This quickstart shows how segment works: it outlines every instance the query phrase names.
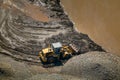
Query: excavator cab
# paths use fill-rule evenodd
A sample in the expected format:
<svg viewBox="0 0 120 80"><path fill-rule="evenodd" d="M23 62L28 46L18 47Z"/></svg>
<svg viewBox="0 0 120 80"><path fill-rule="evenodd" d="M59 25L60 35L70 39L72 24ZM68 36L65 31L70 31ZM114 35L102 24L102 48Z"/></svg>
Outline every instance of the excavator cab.
<svg viewBox="0 0 120 80"><path fill-rule="evenodd" d="M60 54L61 48L62 48L62 44L59 42L55 43L53 43L51 44L51 48L54 50L55 54Z"/></svg>

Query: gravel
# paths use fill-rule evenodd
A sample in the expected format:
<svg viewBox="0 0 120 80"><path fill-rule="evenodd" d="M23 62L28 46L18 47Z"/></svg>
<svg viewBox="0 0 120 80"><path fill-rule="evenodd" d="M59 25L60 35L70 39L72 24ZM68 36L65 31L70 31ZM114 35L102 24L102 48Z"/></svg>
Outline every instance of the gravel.
<svg viewBox="0 0 120 80"><path fill-rule="evenodd" d="M89 53L84 54L74 57L67 62L62 68L61 73L63 74L67 74L77 76L82 78L86 78L88 80L120 80L120 57L118 57L110 53L100 52L87 52Z"/></svg>

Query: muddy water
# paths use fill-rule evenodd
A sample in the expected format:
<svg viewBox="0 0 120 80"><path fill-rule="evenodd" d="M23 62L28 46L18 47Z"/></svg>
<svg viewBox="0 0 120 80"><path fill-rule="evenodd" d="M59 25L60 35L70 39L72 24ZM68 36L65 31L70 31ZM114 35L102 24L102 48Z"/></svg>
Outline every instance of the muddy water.
<svg viewBox="0 0 120 80"><path fill-rule="evenodd" d="M115 53L116 54L120 56L120 4L119 6L120 0L61 0L64 7L67 12L72 20L75 22L75 25L79 31L87 34L97 43L99 44L109 52Z"/></svg>

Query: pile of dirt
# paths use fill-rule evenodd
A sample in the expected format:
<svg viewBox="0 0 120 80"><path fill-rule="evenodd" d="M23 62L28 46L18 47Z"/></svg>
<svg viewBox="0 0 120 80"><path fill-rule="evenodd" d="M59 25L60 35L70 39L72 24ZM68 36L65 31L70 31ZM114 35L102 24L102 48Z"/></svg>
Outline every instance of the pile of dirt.
<svg viewBox="0 0 120 80"><path fill-rule="evenodd" d="M1 52L4 50L4 52L8 52L5 54L8 54L17 58L23 59L27 61L28 61L28 59L33 61L34 59L34 62L38 62L38 59L34 57L36 57L41 49L47 47L50 43L55 42L61 42L64 44L76 44L79 49L80 53L84 53L90 51L104 51L101 47L92 41L87 35L80 33L79 33L74 29L74 25L73 24L69 18L68 15L66 15L60 3L60 0L17 0L1 0L2 2L0 6L0 46L3 50ZM42 18L36 19L36 16L40 16L40 15L49 19L48 21L44 21Z"/></svg>
<svg viewBox="0 0 120 80"><path fill-rule="evenodd" d="M16 61L12 58L11 58L8 56L0 54L0 80L59 80L57 79L62 80L71 80L76 79L74 80L79 80L79 78L73 76L58 74L61 70L61 67L45 68L41 67L43 66L38 65L34 65L29 63L18 61Z"/></svg>
<svg viewBox="0 0 120 80"><path fill-rule="evenodd" d="M65 33L72 30L73 26L73 23L69 20L68 16L64 13L63 9L59 3L61 3L57 0L52 1L50 0L45 1L45 3L39 0L32 1L32 3L29 3L30 0L29 1L23 0L17 1L19 0L2 0L2 2L0 6L0 17L1 15L0 24L0 46L4 49L12 53L16 53L16 54L20 53L36 55L39 51L44 45L43 41L47 38L53 36L51 35L56 35L60 33ZM49 21L43 21L42 18L38 20L37 18L36 20L36 16L40 16L40 14L44 14L44 16L41 16L42 17L46 17L50 19ZM58 4L53 5L53 2ZM39 3L39 5L35 4L38 3ZM30 11L33 10L32 12ZM35 16L33 15L36 14Z"/></svg>
<svg viewBox="0 0 120 80"><path fill-rule="evenodd" d="M88 79L91 80L120 80L120 57L118 57L112 54L103 52L89 52L85 54L84 54L74 57L67 62L63 67L61 73L63 74L67 74L77 76L81 78L86 78L88 80Z"/></svg>
<svg viewBox="0 0 120 80"><path fill-rule="evenodd" d="M0 54L0 79L3 80L39 80L37 79L44 80L89 80L119 80L120 78L120 62L120 58L109 53L101 52L87 52L89 53L78 55L80 56L76 56L71 59L65 64L63 66L50 68L43 68L43 67L39 65L35 65L28 63L19 61L15 61L15 60L5 55Z"/></svg>

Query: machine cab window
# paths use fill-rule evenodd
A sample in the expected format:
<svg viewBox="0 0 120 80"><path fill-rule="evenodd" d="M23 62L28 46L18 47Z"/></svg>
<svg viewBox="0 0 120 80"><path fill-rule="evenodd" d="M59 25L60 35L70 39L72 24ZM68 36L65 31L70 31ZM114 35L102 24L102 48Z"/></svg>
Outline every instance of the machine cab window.
<svg viewBox="0 0 120 80"><path fill-rule="evenodd" d="M55 53L58 54L59 54L62 47L62 44L59 42L55 43L52 43L51 46Z"/></svg>

